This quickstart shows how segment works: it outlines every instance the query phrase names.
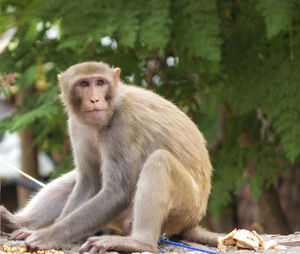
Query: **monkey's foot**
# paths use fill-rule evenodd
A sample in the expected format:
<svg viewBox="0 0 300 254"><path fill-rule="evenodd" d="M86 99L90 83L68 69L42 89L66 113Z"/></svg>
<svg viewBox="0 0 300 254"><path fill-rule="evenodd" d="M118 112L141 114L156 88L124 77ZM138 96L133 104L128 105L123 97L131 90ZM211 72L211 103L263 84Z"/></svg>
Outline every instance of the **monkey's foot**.
<svg viewBox="0 0 300 254"><path fill-rule="evenodd" d="M56 248L60 247L62 239L61 240L61 235L56 233L50 228L45 228L47 229L36 230L38 231L33 231L29 237L25 240L25 244L28 251L34 252L38 250L56 249Z"/></svg>
<svg viewBox="0 0 300 254"><path fill-rule="evenodd" d="M1 227L0 229L1 231L9 233L22 227L21 226L21 225L15 221L14 217L4 206L0 206L0 223Z"/></svg>
<svg viewBox="0 0 300 254"><path fill-rule="evenodd" d="M156 247L151 246L150 244L141 242L131 237L113 236L102 236L98 237L92 237L87 240L81 247L79 252L81 253L88 252L92 254L98 253L103 254L101 253L106 253L107 250L111 250L127 252L156 252Z"/></svg>
<svg viewBox="0 0 300 254"><path fill-rule="evenodd" d="M25 239L31 235L32 235L34 231L32 231L26 228L21 228L16 230L10 235L9 239L12 240L21 240Z"/></svg>

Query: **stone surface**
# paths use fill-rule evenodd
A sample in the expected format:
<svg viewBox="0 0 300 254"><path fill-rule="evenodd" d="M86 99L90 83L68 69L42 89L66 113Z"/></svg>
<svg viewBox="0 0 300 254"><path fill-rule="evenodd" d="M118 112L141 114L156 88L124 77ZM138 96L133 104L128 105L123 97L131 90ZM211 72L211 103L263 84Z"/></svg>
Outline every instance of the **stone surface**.
<svg viewBox="0 0 300 254"><path fill-rule="evenodd" d="M258 252L247 250L229 251L225 254L252 254L257 253L262 254L300 254L300 231L290 235L285 236L279 235L263 235L262 237L266 240L274 240L280 243L289 243L293 242L295 246L286 246L286 250L274 250L256 251ZM194 251L183 248L170 245L160 245L159 248L159 253L168 253L177 254L175 253L182 254L180 253L189 254L197 254L203 252ZM24 246L24 241L9 241L7 235L0 235L0 245L8 244L11 247L20 246ZM82 242L65 245L62 249L66 254L78 253L79 248ZM216 248L212 248L204 245L199 245L199 248L220 253ZM107 252L110 254L117 254L117 252ZM7 254L4 252L0 252L0 254ZM143 254L148 254L147 252ZM134 253L137 254L139 253Z"/></svg>

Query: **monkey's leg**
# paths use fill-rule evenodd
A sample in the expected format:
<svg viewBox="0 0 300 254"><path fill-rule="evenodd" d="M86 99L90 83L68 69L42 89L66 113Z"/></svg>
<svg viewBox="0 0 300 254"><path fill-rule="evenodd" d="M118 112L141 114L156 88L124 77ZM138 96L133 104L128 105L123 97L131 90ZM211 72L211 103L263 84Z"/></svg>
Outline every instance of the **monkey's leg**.
<svg viewBox="0 0 300 254"><path fill-rule="evenodd" d="M0 207L1 219L1 230L5 232L10 232L24 227L30 229L36 229L49 224L57 217L58 217L62 210L67 199L71 192L75 182L75 173L73 171L69 173L64 175L48 184L37 193L33 198L25 207L25 208L14 214L9 213L3 206Z"/></svg>
<svg viewBox="0 0 300 254"><path fill-rule="evenodd" d="M146 251L155 252L157 249L157 241L160 234L166 232L170 235L180 233L185 229L190 228L196 225L199 219L197 211L201 210L197 206L201 197L199 193L199 190L192 177L179 161L168 152L164 150L156 150L147 160L143 168L138 181L134 203L134 210L132 230L131 236L127 237L105 236L91 238L84 244L80 250L81 253L88 251L95 253L99 250L103 252L107 250L113 250L129 252L141 252Z"/></svg>

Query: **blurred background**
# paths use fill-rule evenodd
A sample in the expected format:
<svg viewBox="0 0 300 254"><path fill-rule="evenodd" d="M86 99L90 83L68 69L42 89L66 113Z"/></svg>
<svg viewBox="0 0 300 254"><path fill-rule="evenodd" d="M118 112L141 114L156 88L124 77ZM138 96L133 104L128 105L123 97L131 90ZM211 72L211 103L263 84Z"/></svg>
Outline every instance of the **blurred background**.
<svg viewBox="0 0 300 254"><path fill-rule="evenodd" d="M150 89L172 101L191 117L205 136L214 168L213 185L207 215L201 223L213 231L227 232L236 227L256 230L260 233L277 233L286 234L300 230L300 35L300 0L294 0L133 0L88 0L84 1L66 0L0 0L0 156L1 202L12 211L24 206L27 198L39 189L37 185L24 179L4 162L21 169L39 180L46 182L73 168L69 140L66 129L66 116L60 102L57 74L76 63L89 60L103 61L121 68L121 77L125 82Z"/></svg>

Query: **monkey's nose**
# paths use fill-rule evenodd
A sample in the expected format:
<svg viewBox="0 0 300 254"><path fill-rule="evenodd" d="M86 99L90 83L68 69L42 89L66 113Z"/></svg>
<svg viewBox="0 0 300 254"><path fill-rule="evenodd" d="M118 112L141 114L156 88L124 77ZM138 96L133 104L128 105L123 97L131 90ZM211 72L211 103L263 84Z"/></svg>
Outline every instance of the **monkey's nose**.
<svg viewBox="0 0 300 254"><path fill-rule="evenodd" d="M91 99L90 100L91 103L95 103L99 102L99 99L94 98L96 99L93 98Z"/></svg>

